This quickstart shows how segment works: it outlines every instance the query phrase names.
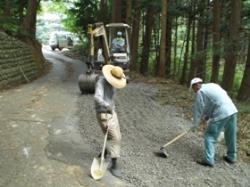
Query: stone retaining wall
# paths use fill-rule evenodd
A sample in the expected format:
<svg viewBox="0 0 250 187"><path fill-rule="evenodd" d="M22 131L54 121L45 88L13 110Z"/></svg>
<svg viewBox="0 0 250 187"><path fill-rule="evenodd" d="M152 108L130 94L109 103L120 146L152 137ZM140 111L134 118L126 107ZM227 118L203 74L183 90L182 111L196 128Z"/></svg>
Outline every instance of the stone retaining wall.
<svg viewBox="0 0 250 187"><path fill-rule="evenodd" d="M15 85L26 82L28 82L36 78L39 74L39 67L37 63L34 59L31 48L30 48L24 43L2 32L0 32L0 89L2 88L6 88L10 86Z"/></svg>

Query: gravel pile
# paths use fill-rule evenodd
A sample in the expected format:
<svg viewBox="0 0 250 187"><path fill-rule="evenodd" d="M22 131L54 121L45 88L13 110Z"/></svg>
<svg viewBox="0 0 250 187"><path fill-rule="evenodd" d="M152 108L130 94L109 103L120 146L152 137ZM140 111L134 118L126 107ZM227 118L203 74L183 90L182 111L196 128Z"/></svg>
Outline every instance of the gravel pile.
<svg viewBox="0 0 250 187"><path fill-rule="evenodd" d="M197 134L189 133L173 144L166 149L169 154L169 158L165 159L157 156L153 153L159 151L160 146L164 144L189 128L192 123L184 119L184 114L173 106L167 105L162 106L154 100L157 93L157 89L153 85L141 83L130 83L124 90L118 90L116 100L116 106L122 134L122 151L120 160L124 175L122 180L132 186L203 186L248 186L250 180L248 176L250 175L250 166L244 163L238 163L233 167L228 165L222 161L222 156L225 152L225 148L222 144L217 146L217 163L215 168L208 168L197 165L194 160L202 158L203 150L203 138ZM94 149L90 150L90 154L97 155L101 149L103 139L103 135L99 127L95 118L93 95L82 95L78 102L80 117L79 128L85 143Z"/></svg>

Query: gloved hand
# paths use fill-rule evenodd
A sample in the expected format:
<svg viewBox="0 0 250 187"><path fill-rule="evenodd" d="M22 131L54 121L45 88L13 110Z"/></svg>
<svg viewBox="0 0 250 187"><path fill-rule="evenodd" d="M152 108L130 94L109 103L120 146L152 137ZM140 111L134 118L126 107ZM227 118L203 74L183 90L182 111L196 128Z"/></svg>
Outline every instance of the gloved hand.
<svg viewBox="0 0 250 187"><path fill-rule="evenodd" d="M107 108L107 112L110 114L113 114L113 107L110 105L109 105L105 108Z"/></svg>
<svg viewBox="0 0 250 187"><path fill-rule="evenodd" d="M210 119L208 118L210 117L206 116L204 117L205 121L208 121Z"/></svg>
<svg viewBox="0 0 250 187"><path fill-rule="evenodd" d="M109 125L107 124L110 124L106 121L102 123L103 125L103 127L106 131L109 127Z"/></svg>
<svg viewBox="0 0 250 187"><path fill-rule="evenodd" d="M112 114L106 113L101 113L101 117L102 125L105 130L107 130L107 128L110 128L110 124L111 124L109 120L112 118Z"/></svg>
<svg viewBox="0 0 250 187"><path fill-rule="evenodd" d="M191 132L195 132L199 129L198 128L197 126L191 126L191 128L189 129Z"/></svg>

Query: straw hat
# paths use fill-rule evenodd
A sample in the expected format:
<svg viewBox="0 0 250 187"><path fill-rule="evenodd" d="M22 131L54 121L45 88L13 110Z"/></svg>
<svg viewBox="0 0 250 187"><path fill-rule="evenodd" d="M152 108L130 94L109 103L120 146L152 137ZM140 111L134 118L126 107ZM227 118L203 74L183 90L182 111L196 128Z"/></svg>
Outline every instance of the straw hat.
<svg viewBox="0 0 250 187"><path fill-rule="evenodd" d="M126 85L126 78L122 68L118 66L110 65L109 64L104 66L103 65L102 71L105 78L112 86L118 89L124 88Z"/></svg>

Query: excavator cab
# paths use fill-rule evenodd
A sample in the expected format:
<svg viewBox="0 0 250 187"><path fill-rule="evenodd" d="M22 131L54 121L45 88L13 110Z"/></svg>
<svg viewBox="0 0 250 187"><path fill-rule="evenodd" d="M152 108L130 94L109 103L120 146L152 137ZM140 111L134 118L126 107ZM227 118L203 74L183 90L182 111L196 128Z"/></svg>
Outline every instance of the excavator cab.
<svg viewBox="0 0 250 187"><path fill-rule="evenodd" d="M131 27L127 24L123 23L110 23L105 26L106 29L102 31L103 35L97 39L99 44L95 44L95 46L99 46L95 52L95 56L94 67L95 70L101 70L103 65L107 64L107 58L109 58L111 64L122 67L125 71L129 71L130 57L130 45L129 40Z"/></svg>
<svg viewBox="0 0 250 187"><path fill-rule="evenodd" d="M129 70L130 58L130 45L129 41L131 28L128 24L122 23L111 23L106 25L107 31L109 36L108 37L108 41L109 49L112 61L112 64L115 65L122 67L125 70Z"/></svg>

